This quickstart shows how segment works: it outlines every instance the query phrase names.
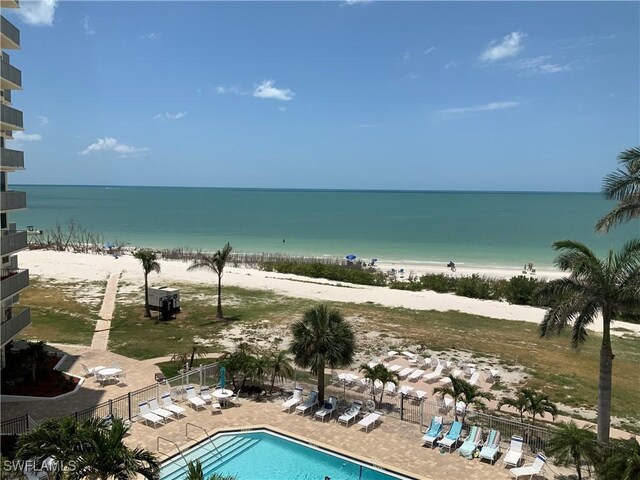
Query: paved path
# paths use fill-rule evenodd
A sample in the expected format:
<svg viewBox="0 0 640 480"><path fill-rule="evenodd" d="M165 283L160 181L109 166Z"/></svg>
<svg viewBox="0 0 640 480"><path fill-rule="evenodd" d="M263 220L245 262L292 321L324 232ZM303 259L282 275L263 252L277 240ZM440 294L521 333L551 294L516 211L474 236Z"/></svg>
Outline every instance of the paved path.
<svg viewBox="0 0 640 480"><path fill-rule="evenodd" d="M106 286L104 298L99 315L101 319L97 321L94 334L90 348L94 349L106 351L108 346L109 333L115 307L116 296L118 284L122 272L115 273L110 276Z"/></svg>

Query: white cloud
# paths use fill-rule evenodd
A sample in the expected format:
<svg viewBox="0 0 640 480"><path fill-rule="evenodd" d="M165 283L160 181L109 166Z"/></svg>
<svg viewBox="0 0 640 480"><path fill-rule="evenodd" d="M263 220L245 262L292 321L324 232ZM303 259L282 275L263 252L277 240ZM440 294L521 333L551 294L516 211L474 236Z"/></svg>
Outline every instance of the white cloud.
<svg viewBox="0 0 640 480"><path fill-rule="evenodd" d="M183 118L187 115L188 111L183 111L185 112L180 112L173 114L168 112L156 114L153 118L153 120L177 120Z"/></svg>
<svg viewBox="0 0 640 480"><path fill-rule="evenodd" d="M409 60L411 56L409 52L407 51L405 51L403 55L403 60L405 61Z"/></svg>
<svg viewBox="0 0 640 480"><path fill-rule="evenodd" d="M265 80L259 85L254 89L253 96L258 98L273 99L279 100L286 101L292 100L293 96L295 95L294 92L288 89L279 89L274 86L275 81L271 80Z"/></svg>
<svg viewBox="0 0 640 480"><path fill-rule="evenodd" d="M41 135L36 133L30 134L25 133L22 131L17 131L13 132L13 137L14 141L19 142L23 142L38 141L42 140L42 136Z"/></svg>
<svg viewBox="0 0 640 480"><path fill-rule="evenodd" d="M242 95L246 95L250 93L251 92L244 91L239 88L240 87L235 86L227 87L221 86L217 86L215 91L219 94L227 94Z"/></svg>
<svg viewBox="0 0 640 480"><path fill-rule="evenodd" d="M56 8L58 4L58 0L37 0L33 1L20 1L20 9L16 11L18 15L26 24L37 26L52 26Z"/></svg>
<svg viewBox="0 0 640 480"><path fill-rule="evenodd" d="M454 67L458 66L458 63L454 61L450 61L445 64L443 68L446 70L447 70Z"/></svg>
<svg viewBox="0 0 640 480"><path fill-rule="evenodd" d="M90 17L87 15L84 16L83 25L85 35L95 35L96 32L92 29L91 28L89 24Z"/></svg>
<svg viewBox="0 0 640 480"><path fill-rule="evenodd" d="M466 107L461 107L439 110L438 113L451 116L471 114L488 111L500 110L514 108L519 106L519 102L509 101L502 101L500 102L493 102L481 105Z"/></svg>
<svg viewBox="0 0 640 480"><path fill-rule="evenodd" d="M517 55L521 50L523 48L521 44L525 34L521 32L513 32L503 37L501 43L496 40L491 42L487 48L480 56L481 61L492 62L505 58Z"/></svg>
<svg viewBox="0 0 640 480"><path fill-rule="evenodd" d="M550 62L551 56L549 55L535 57L519 60L513 64L513 67L520 71L521 75L550 74L571 71L572 69L571 64L564 64L552 63Z"/></svg>
<svg viewBox="0 0 640 480"><path fill-rule="evenodd" d="M86 149L78 153L81 155L87 155L94 152L105 151L113 151L121 154L121 156L129 156L143 153L149 150L147 147L141 148L118 143L117 139L110 137L106 137L103 139L99 139L94 143L88 146Z"/></svg>
<svg viewBox="0 0 640 480"><path fill-rule="evenodd" d="M429 47L424 53L424 55L428 55L429 54L435 50L435 47L433 46Z"/></svg>
<svg viewBox="0 0 640 480"><path fill-rule="evenodd" d="M345 0L344 2L339 5L342 6L347 6L360 5L367 4L372 2L372 0Z"/></svg>
<svg viewBox="0 0 640 480"><path fill-rule="evenodd" d="M41 125L46 125L50 122L49 121L48 117L44 116L36 116L36 119L38 119Z"/></svg>
<svg viewBox="0 0 640 480"><path fill-rule="evenodd" d="M286 112L287 110L287 108L282 106L277 108L279 109L278 110L281 112Z"/></svg>
<svg viewBox="0 0 640 480"><path fill-rule="evenodd" d="M143 35L140 35L140 39L153 40L158 40L160 39L162 35L161 33L151 32L151 33Z"/></svg>
<svg viewBox="0 0 640 480"><path fill-rule="evenodd" d="M405 76L406 79L411 80L416 80L420 77L418 75L414 73L410 73Z"/></svg>

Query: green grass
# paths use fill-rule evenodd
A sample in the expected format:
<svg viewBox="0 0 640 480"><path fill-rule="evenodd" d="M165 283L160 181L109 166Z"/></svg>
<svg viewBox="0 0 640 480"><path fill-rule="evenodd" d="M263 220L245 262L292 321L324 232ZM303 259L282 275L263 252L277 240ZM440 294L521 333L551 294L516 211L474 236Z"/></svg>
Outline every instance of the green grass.
<svg viewBox="0 0 640 480"><path fill-rule="evenodd" d="M175 362L168 361L155 364L157 365L163 374L167 379L177 376L181 367Z"/></svg>
<svg viewBox="0 0 640 480"><path fill-rule="evenodd" d="M95 305L88 305L79 301L77 296L89 290L104 291L107 282L51 283L31 278L30 287L20 294L20 304L31 307L31 324L18 335L17 339L43 340L47 342L90 345L95 326L95 321L99 319L100 301Z"/></svg>

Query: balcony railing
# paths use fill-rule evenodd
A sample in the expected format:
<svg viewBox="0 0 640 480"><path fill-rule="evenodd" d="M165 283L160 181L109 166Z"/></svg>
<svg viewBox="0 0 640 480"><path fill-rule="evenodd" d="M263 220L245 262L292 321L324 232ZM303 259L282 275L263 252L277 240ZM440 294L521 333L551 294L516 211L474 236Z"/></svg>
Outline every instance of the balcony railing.
<svg viewBox="0 0 640 480"><path fill-rule="evenodd" d="M28 307L14 308L9 309L11 317L3 321L1 326L0 337L2 345L6 344L9 341L18 333L31 323L30 314L30 310Z"/></svg>
<svg viewBox="0 0 640 480"><path fill-rule="evenodd" d="M19 8L19 0L1 0L0 3L0 7L3 8Z"/></svg>
<svg viewBox="0 0 640 480"><path fill-rule="evenodd" d="M8 149L4 148L0 148L0 167L3 169L24 169L24 152L21 151Z"/></svg>
<svg viewBox="0 0 640 480"><path fill-rule="evenodd" d="M2 16L0 16L0 30L2 38L2 48L7 48L20 49L20 30Z"/></svg>
<svg viewBox="0 0 640 480"><path fill-rule="evenodd" d="M22 290L29 286L29 269L3 269L1 270L0 290L2 299L10 298Z"/></svg>
<svg viewBox="0 0 640 480"><path fill-rule="evenodd" d="M23 130L23 112L7 105L3 105L1 108L1 125L3 129L14 130Z"/></svg>
<svg viewBox="0 0 640 480"><path fill-rule="evenodd" d="M26 193L17 191L7 191L0 193L0 211L3 211L22 209L26 208Z"/></svg>
<svg viewBox="0 0 640 480"><path fill-rule="evenodd" d="M1 87L4 89L22 89L22 84L21 71L6 61L2 60L0 63L0 67Z"/></svg>
<svg viewBox="0 0 640 480"><path fill-rule="evenodd" d="M5 256L27 248L28 243L26 231L7 230L3 230L0 239L0 255Z"/></svg>

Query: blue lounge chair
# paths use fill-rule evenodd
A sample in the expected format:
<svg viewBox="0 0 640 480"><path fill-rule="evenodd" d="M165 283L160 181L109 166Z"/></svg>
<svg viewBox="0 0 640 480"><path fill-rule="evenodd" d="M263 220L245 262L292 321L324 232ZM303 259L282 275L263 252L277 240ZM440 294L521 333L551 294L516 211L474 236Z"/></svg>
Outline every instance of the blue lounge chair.
<svg viewBox="0 0 640 480"><path fill-rule="evenodd" d="M440 438L443 428L443 420L441 416L434 416L431 420L430 426L422 438L422 445L426 445L428 444L431 449L434 446L436 441Z"/></svg>
<svg viewBox="0 0 640 480"><path fill-rule="evenodd" d="M480 460L484 459L488 460L493 464L500 449L500 432L496 430L491 430L487 439L482 448L480 452Z"/></svg>
<svg viewBox="0 0 640 480"><path fill-rule="evenodd" d="M475 426L473 426L470 431L470 432L462 446L460 447L459 452L460 455L468 459L472 459L474 453L479 446L481 442L482 436L482 428Z"/></svg>
<svg viewBox="0 0 640 480"><path fill-rule="evenodd" d="M462 423L458 421L455 421L444 438L437 442L442 448L447 448L451 453L452 447L454 450L461 434L462 427Z"/></svg>

